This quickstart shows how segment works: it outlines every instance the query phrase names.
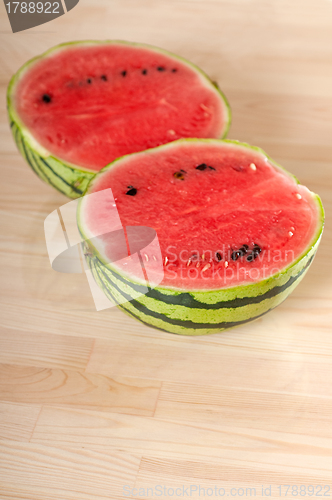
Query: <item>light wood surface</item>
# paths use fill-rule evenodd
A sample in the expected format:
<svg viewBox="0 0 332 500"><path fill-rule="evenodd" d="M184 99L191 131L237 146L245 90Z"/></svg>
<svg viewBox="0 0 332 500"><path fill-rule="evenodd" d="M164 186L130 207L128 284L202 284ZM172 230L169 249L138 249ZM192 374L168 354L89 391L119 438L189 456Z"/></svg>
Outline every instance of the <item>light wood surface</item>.
<svg viewBox="0 0 332 500"><path fill-rule="evenodd" d="M123 487L138 488L136 498L152 498L147 489L161 484L171 489L199 485L203 488L225 488L225 496L232 496L230 488L256 488L256 498L262 497L261 489L271 487L271 498L279 498L278 485L310 485L330 485L332 493L332 268L328 260L332 246L330 223L332 202L332 0L82 0L71 12L48 24L13 35L2 3L0 7L1 175L0 269L1 279L0 388L0 500L90 500L127 498ZM10 77L26 60L60 42L89 38L125 39L153 44L180 54L202 67L223 88L233 108L233 122L229 136L260 146L322 197L328 220L323 241L309 273L285 303L258 321L224 333L198 338L186 338L148 329L114 308L96 313L85 276L58 274L49 265L43 231L44 218L68 200L41 182L23 162L11 137L5 111L5 91ZM202 498L197 490L190 498Z"/></svg>

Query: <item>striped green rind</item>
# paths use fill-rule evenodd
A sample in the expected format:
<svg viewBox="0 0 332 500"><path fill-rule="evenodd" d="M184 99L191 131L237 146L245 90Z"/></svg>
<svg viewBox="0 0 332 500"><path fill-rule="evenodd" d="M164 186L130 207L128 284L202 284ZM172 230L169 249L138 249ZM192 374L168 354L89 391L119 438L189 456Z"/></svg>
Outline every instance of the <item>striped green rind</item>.
<svg viewBox="0 0 332 500"><path fill-rule="evenodd" d="M226 300L227 290L218 290L201 292L199 305L197 299L197 293L186 292L170 294L171 290L165 295L161 288L152 289L145 295L139 295L139 285L112 270L103 264L96 255L87 258L88 264L98 285L113 302L118 303L120 308L135 318L146 324L167 332L186 335L201 335L214 333L255 320L276 307L292 292L304 277L310 266L316 251L316 246L308 254L297 267L297 271L291 269L286 273L269 281L270 285L268 292L259 293L259 282L257 286L257 295L253 297L244 296L240 299ZM189 295L193 300L192 304L184 305L188 300ZM166 302L171 296L173 300L172 305ZM215 296L215 302L211 304L211 295ZM247 287L243 285L242 290L242 296ZM156 291L159 299L154 298ZM205 302L204 297L210 299Z"/></svg>
<svg viewBox="0 0 332 500"><path fill-rule="evenodd" d="M97 172L61 160L61 158L53 156L50 152L40 145L24 125L16 112L14 103L15 99L15 88L22 77L31 67L35 63L59 51L65 50L71 46L114 44L119 44L150 49L156 51L174 58L185 64L195 70L206 84L218 94L223 106L225 120L223 130L221 131L220 138L225 138L230 128L231 120L231 110L228 102L225 96L216 83L212 81L200 68L183 58L165 50L145 44L136 43L119 40L107 40L103 41L89 40L59 44L40 55L30 60L22 66L12 78L9 84L7 92L7 106L10 124L14 138L19 150L24 158L38 176L44 181L68 197L74 199L80 197L85 191L90 181Z"/></svg>
<svg viewBox="0 0 332 500"><path fill-rule="evenodd" d="M302 280L312 263L322 235L324 220L324 213L320 198L312 192L313 199L318 208L317 230L309 247L290 265L279 273L255 283L216 290L182 290L163 287L159 286L152 288L145 294L146 284L120 272L115 264L110 265L91 243L84 234L84 222L81 216L81 207L78 213L78 226L89 250L87 254L87 262L98 285L113 302L117 303L122 310L143 323L167 332L186 335L201 335L214 333L252 321L262 316L282 303ZM266 156L263 150L235 141L194 140L200 142L221 142L243 146ZM176 147L176 143L195 141L192 139L184 139L146 151L153 153L160 149ZM297 179L269 158L270 163L299 183ZM123 160L119 159L103 170L108 170ZM80 203L80 208L84 203L84 196ZM101 173L95 177L95 182ZM91 187L95 184L92 180Z"/></svg>
<svg viewBox="0 0 332 500"><path fill-rule="evenodd" d="M44 155L35 147L28 134L24 133L23 128L22 130L12 118L11 123L11 128L14 139L20 152L35 173L44 181L56 189L70 198L77 198L82 196L95 172L84 171L63 162L59 159L50 155Z"/></svg>

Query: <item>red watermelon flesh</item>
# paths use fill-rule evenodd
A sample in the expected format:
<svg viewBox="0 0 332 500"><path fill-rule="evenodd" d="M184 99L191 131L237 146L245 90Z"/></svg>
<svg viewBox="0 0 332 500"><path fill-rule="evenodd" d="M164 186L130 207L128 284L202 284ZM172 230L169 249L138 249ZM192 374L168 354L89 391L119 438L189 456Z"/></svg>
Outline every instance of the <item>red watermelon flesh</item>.
<svg viewBox="0 0 332 500"><path fill-rule="evenodd" d="M260 150L232 141L218 141L182 140L148 151L128 156L118 160L98 174L90 184L88 194L111 188L123 226L147 226L156 229L164 264L164 278L160 286L191 290L216 289L261 281L288 267L309 250L321 228L321 208L316 196L304 186L300 185L293 176L274 163ZM87 196L84 201L81 218L85 234L91 235L103 233L111 206L105 201L99 204L96 198ZM112 235L104 235L100 240L100 250L107 257L108 238ZM130 268L130 260L124 264L119 264L123 273L135 274L135 270ZM148 255L149 265L153 267L153 255Z"/></svg>
<svg viewBox="0 0 332 500"><path fill-rule="evenodd" d="M15 90L15 106L18 116L37 141L52 154L67 162L97 171L120 156L160 145L184 137L216 138L224 135L228 126L229 112L225 100L209 79L193 65L168 53L151 47L115 42L111 43L88 43L68 44L38 59L27 67Z"/></svg>

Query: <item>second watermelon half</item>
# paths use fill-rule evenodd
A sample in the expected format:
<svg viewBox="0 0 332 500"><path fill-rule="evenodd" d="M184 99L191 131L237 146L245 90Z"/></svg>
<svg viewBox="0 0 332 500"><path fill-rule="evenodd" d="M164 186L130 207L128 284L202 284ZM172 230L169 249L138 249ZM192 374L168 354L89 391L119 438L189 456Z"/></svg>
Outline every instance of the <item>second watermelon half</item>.
<svg viewBox="0 0 332 500"><path fill-rule="evenodd" d="M216 332L256 319L277 306L291 293L305 275L315 255L323 231L324 214L320 198L304 186L291 174L277 164L260 149L234 141L203 139L183 139L175 142L118 159L96 175L79 203L78 226L85 242L85 256L96 281L105 294L128 314L146 324L169 332L187 335L198 335ZM159 242L159 248L151 247L142 252L142 260L148 274L151 288L146 292L146 283L139 273L135 255L118 261L112 257L114 238L110 222L116 206L123 228L139 226L155 229ZM104 195L110 189L114 198Z"/></svg>

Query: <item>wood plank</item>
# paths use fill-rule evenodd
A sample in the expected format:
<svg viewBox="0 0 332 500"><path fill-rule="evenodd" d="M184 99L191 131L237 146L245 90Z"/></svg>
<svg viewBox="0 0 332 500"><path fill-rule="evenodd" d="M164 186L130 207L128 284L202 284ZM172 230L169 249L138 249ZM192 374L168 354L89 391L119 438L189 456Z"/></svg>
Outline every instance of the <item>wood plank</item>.
<svg viewBox="0 0 332 500"><path fill-rule="evenodd" d="M93 339L86 338L84 339L62 335L54 335L38 333L22 332L9 329L2 329L0 332L0 362L3 363L54 368L84 370L87 364L93 345Z"/></svg>
<svg viewBox="0 0 332 500"><path fill-rule="evenodd" d="M314 326L315 316L311 315L309 325L304 325L309 316L304 313L305 305L296 304L297 310L288 303L282 308L282 318L277 310L272 312L266 318L249 325L216 335L186 339L180 336L161 336L157 338L136 338L126 339L122 337L114 338L110 341L97 339L87 367L87 372L108 375L136 376L166 381L215 386L226 383L231 387L242 387L246 389L260 389L273 391L286 388L290 392L316 393L331 397L332 391L330 384L321 384L320 381L332 379L332 367L331 363L332 347L330 329L326 323L321 322L316 312L318 325ZM317 343L317 335L324 340L321 344ZM284 324L290 324L291 328L284 330Z"/></svg>
<svg viewBox="0 0 332 500"><path fill-rule="evenodd" d="M101 375L96 375L65 369L30 367L0 364L0 401L6 401L29 404L38 403L50 406L77 408L137 415L153 416L161 386L160 382L125 377L111 378Z"/></svg>
<svg viewBox="0 0 332 500"><path fill-rule="evenodd" d="M247 427L251 429L269 430L289 433L332 438L332 396L318 396L315 392L310 394L300 393L299 394L287 392L287 386L283 391L261 390L230 386L222 384L217 387L163 382L155 414L158 419L195 423L201 425L205 424L214 426L223 425L234 427Z"/></svg>
<svg viewBox="0 0 332 500"><path fill-rule="evenodd" d="M292 485L287 492L295 495L298 488L298 494L302 484L302 494L310 492L309 485L330 485L330 470L320 470L305 466L303 460L297 461L290 464L274 463L270 456L267 462L261 462L249 459L244 453L242 459L216 459L212 461L208 459L198 460L194 458L180 459L164 459L153 456L144 456L142 459L135 487L143 498L151 498L151 488L155 495L160 491L164 493L164 499L176 489L179 496L189 496L195 500L208 496L214 498L230 496L259 497L268 496L272 498L279 498L285 495L287 489L281 485ZM328 488L321 488L322 494L330 492ZM130 492L134 490L128 485L125 491ZM319 493L320 489L316 487L313 491Z"/></svg>
<svg viewBox="0 0 332 500"><path fill-rule="evenodd" d="M86 450L69 450L30 444L6 442L8 443L0 443L0 468L2 472L0 480L1 499L34 500L57 500L61 499L70 500L105 500L122 498L123 484L133 484L139 467L140 458L123 453L98 453Z"/></svg>
<svg viewBox="0 0 332 500"><path fill-rule="evenodd" d="M32 443L50 446L54 443L61 447L84 448L99 451L118 449L134 454L160 456L175 456L226 457L239 458L248 452L251 456L257 454L264 463L276 455L282 456L286 463L293 463L295 459L303 463L332 472L332 438L289 433L283 430L264 430L222 425L200 424L189 422L166 421L155 417L144 417L131 415L115 414L92 411L43 407L31 439Z"/></svg>
<svg viewBox="0 0 332 500"><path fill-rule="evenodd" d="M0 442L7 440L19 441L22 442L28 442L31 436L41 410L41 405L18 404L14 403L5 403L0 398Z"/></svg>

